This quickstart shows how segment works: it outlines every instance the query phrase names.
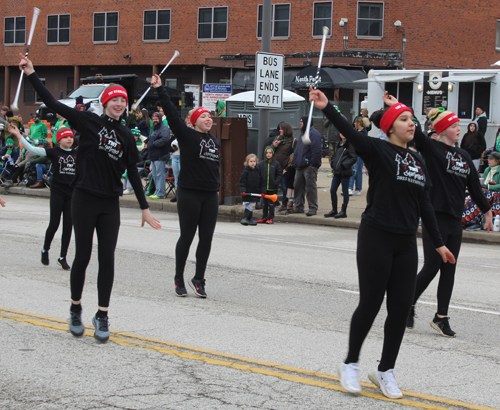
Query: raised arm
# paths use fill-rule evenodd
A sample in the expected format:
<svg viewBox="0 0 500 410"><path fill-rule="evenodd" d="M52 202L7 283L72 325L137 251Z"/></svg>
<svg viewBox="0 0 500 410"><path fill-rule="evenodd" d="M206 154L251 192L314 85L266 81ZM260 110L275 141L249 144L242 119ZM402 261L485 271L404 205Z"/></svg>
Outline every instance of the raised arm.
<svg viewBox="0 0 500 410"><path fill-rule="evenodd" d="M20 70L24 72L44 103L51 109L65 118L69 121L79 122L77 121L83 115L81 111L76 110L61 103L56 100L39 79L30 60L22 54L20 52L21 59L19 66Z"/></svg>
<svg viewBox="0 0 500 410"><path fill-rule="evenodd" d="M159 76L155 74L152 78L151 82L152 86L156 89L162 107L169 124L169 126L173 133L176 135L177 139L182 138L185 132L188 128L184 122L180 117L177 110L171 101L165 89L161 84L161 80Z"/></svg>
<svg viewBox="0 0 500 410"><path fill-rule="evenodd" d="M42 156L46 156L46 151L44 148L34 147L24 138L16 126L12 124L11 123L8 127L8 131L18 139L28 151L36 155Z"/></svg>
<svg viewBox="0 0 500 410"><path fill-rule="evenodd" d="M372 139L366 135L366 134L356 130L329 102L325 94L319 90L314 90L310 86L309 101L314 103L316 107L322 109L324 114L337 129L354 147L359 154L363 154L368 152L372 143Z"/></svg>

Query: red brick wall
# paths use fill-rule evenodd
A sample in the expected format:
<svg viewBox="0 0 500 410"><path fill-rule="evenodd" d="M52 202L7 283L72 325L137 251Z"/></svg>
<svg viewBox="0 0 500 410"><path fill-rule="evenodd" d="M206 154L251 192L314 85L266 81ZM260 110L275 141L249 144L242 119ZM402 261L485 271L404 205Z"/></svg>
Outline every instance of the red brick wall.
<svg viewBox="0 0 500 410"><path fill-rule="evenodd" d="M27 32L30 26L33 6L40 8L41 12L30 52L31 59L38 65L124 65L124 54L132 54L131 65L165 65L176 48L182 53L173 65L203 65L206 58L218 58L224 54L253 54L261 49L261 42L256 39L257 6L262 1L220 0L205 0L198 2L183 0L162 1L153 0L146 3L114 0L105 2L92 0L81 1L31 0L13 2L0 0L2 16L27 16ZM500 4L497 0L441 1L417 0L411 3L400 1L386 1L384 12L384 38L380 40L357 40L355 34L357 2L350 0L338 0L333 2L333 32L326 45L325 51L343 51L343 29L338 26L341 17L348 18L349 48L374 49L401 49L402 33L392 26L394 21L400 20L406 29L407 47L406 62L408 68L431 68L419 64L474 68L489 68L490 64L500 59L500 53L495 50L496 19L500 17ZM312 38L312 1L294 0L291 4L291 39L272 41L272 52L287 54L298 52L319 51L321 40ZM197 11L199 6L207 7L220 6L229 6L228 40L199 42L197 38ZM143 10L168 8L172 10L171 41L167 43L142 43ZM93 12L119 11L119 36L117 44L97 45L92 44ZM47 14L71 14L71 43L67 46L47 46L46 41ZM18 60L17 54L24 51L24 47L4 47L4 52L0 57L0 65L15 65ZM273 0L274 4L286 2Z"/></svg>

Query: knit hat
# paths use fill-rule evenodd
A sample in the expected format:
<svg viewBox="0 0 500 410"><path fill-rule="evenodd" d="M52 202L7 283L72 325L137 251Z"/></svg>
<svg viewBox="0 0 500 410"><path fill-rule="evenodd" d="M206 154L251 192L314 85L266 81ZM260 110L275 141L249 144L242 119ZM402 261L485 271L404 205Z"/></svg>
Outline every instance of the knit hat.
<svg viewBox="0 0 500 410"><path fill-rule="evenodd" d="M433 122L433 127L436 131L439 134L451 126L451 125L460 121L457 115L450 111L446 111L444 108L440 107L438 108L433 108L428 114L428 118Z"/></svg>
<svg viewBox="0 0 500 410"><path fill-rule="evenodd" d="M160 122L162 118L162 117L160 113L159 112L155 112L151 115L151 119L153 119L153 117L157 117Z"/></svg>
<svg viewBox="0 0 500 410"><path fill-rule="evenodd" d="M491 152L488 156L488 158L492 158L498 160L500 160L500 152L496 151Z"/></svg>
<svg viewBox="0 0 500 410"><path fill-rule="evenodd" d="M57 144L63 138L70 136L72 136L74 139L74 135L72 129L65 127L63 127L58 130L56 134L56 138Z"/></svg>
<svg viewBox="0 0 500 410"><path fill-rule="evenodd" d="M14 146L14 142L12 138L8 138L6 141L5 145L8 146Z"/></svg>
<svg viewBox="0 0 500 410"><path fill-rule="evenodd" d="M427 131L427 136L430 137L434 134L436 134L436 130L432 129Z"/></svg>
<svg viewBox="0 0 500 410"><path fill-rule="evenodd" d="M6 112L6 117L9 118L14 116L13 111L10 111L10 110Z"/></svg>
<svg viewBox="0 0 500 410"><path fill-rule="evenodd" d="M398 116L404 112L409 111L413 116L413 111L408 107L404 104L398 103L392 106L385 112L380 121L380 128L388 137L389 133L388 132L394 123Z"/></svg>
<svg viewBox="0 0 500 410"><path fill-rule="evenodd" d="M83 104L83 96L77 96L75 100L76 104Z"/></svg>
<svg viewBox="0 0 500 410"><path fill-rule="evenodd" d="M103 106L104 107L107 102L112 99L116 97L124 97L126 100L128 105L128 97L127 92L124 87L118 86L114 86L109 88L104 91L101 97L101 102Z"/></svg>
<svg viewBox="0 0 500 410"><path fill-rule="evenodd" d="M140 136L141 134L140 130L136 127L132 129L131 132L133 136Z"/></svg>
<svg viewBox="0 0 500 410"><path fill-rule="evenodd" d="M190 119L191 123L193 126L195 125L196 121L201 114L206 113L204 112L210 113L207 109L203 107L200 107L194 111L191 115Z"/></svg>

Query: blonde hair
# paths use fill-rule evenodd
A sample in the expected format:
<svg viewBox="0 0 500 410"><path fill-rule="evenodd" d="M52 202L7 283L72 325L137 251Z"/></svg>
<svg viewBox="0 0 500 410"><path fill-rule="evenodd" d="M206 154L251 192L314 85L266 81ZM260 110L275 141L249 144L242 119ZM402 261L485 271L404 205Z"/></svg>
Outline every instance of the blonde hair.
<svg viewBox="0 0 500 410"><path fill-rule="evenodd" d="M255 158L256 162L257 163L258 163L258 159L256 155L252 153L247 155L244 163L244 166L248 166L250 159Z"/></svg>
<svg viewBox="0 0 500 410"><path fill-rule="evenodd" d="M434 128L436 124L447 116L451 114L454 114L450 111L445 111L442 107L441 109L437 108L434 108L430 110L430 111L427 115L427 116L431 122L434 129L436 128ZM443 134L445 130L444 130L440 133L436 133L438 142L439 141L441 141L442 134Z"/></svg>

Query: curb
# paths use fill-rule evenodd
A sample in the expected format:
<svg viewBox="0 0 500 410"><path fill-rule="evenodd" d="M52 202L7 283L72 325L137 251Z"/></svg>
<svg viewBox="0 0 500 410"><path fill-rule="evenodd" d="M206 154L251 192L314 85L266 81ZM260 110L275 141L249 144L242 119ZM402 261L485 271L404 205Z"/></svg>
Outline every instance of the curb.
<svg viewBox="0 0 500 410"><path fill-rule="evenodd" d="M283 215L276 211L274 222L287 223L306 224L320 226L327 226L350 229L358 229L361 221L356 217L347 218L343 219L325 218L320 214L314 216L308 217L304 214L294 215ZM463 242L483 244L500 244L500 232L467 231L463 230ZM50 197L50 190L46 188L34 189L23 187L13 187L9 188L0 188L1 195L23 195L33 197ZM219 211L218 220L226 222L239 222L243 215L243 207L240 205L219 205ZM163 212L177 213L177 204L170 202L170 198L164 199L152 200L148 198L148 202L151 210ZM126 208L133 208L138 209L138 203L134 194L120 197L120 206ZM262 217L262 210L257 210L253 215L257 218ZM417 236L421 238L421 227L419 227Z"/></svg>

